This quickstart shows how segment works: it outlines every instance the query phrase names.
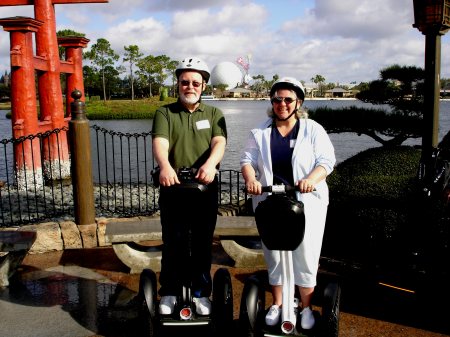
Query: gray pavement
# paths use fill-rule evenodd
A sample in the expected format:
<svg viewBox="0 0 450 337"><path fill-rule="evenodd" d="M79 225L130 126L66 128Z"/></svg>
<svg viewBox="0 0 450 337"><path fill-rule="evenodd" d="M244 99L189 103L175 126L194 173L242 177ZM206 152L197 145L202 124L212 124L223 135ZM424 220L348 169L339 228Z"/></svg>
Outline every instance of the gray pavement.
<svg viewBox="0 0 450 337"><path fill-rule="evenodd" d="M95 248L40 254L26 257L21 268L8 287L0 289L0 336L17 337L113 337L146 336L145 322L139 319L138 303L132 301L138 289L138 275L129 274L127 268L115 256L111 248ZM441 337L450 335L450 329L448 304L444 303L442 307L427 307L418 302L413 295L400 293L350 282L343 284L340 321L340 337L378 336L391 337ZM255 269L233 268L225 257L215 254L213 272L219 265L228 267L232 275L236 324L238 315L240 298L244 281ZM266 303L270 304L270 294L266 293ZM170 332L167 336L180 336ZM198 332L189 335L199 337Z"/></svg>

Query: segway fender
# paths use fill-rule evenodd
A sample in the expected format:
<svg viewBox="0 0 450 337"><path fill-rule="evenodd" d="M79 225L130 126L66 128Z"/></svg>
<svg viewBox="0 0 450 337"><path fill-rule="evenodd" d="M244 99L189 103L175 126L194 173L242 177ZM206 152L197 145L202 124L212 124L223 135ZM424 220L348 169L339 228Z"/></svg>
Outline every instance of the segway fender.
<svg viewBox="0 0 450 337"><path fill-rule="evenodd" d="M156 297L157 299L156 292L156 274L152 270L148 269L144 269L140 276L140 282L139 289L140 293L143 297L148 308L149 313L152 319L156 314Z"/></svg>
<svg viewBox="0 0 450 337"><path fill-rule="evenodd" d="M326 287L324 291L323 303L322 310L322 335L325 337L338 337L339 333L339 310L340 304L341 290L340 286L338 282L330 282Z"/></svg>
<svg viewBox="0 0 450 337"><path fill-rule="evenodd" d="M214 275L213 284L213 318L215 330L215 336L230 336L230 332L233 324L233 297L231 276L228 270L224 268L219 268Z"/></svg>
<svg viewBox="0 0 450 337"><path fill-rule="evenodd" d="M259 327L258 323L258 319L265 308L265 298L264 287L263 283L259 278L253 275L246 281L244 287L240 307L239 323L242 334L246 336L253 336L257 331Z"/></svg>

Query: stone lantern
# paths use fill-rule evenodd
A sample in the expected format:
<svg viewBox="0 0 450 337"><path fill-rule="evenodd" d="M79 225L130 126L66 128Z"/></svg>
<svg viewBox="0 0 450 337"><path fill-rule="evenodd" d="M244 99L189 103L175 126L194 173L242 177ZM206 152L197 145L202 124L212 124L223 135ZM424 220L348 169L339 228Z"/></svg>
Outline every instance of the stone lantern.
<svg viewBox="0 0 450 337"><path fill-rule="evenodd" d="M414 6L414 13L415 23L412 25L424 34L433 33L444 34L450 27L450 0L413 0Z"/></svg>
<svg viewBox="0 0 450 337"><path fill-rule="evenodd" d="M424 95L423 118L424 125L422 139L422 156L421 161L423 170L422 175L427 182L431 179L432 169L432 158L434 151L438 145L439 115L440 79L441 47L441 35L445 34L450 27L450 0L413 0L414 8L414 17L415 21L413 27L417 28L425 37L425 90Z"/></svg>

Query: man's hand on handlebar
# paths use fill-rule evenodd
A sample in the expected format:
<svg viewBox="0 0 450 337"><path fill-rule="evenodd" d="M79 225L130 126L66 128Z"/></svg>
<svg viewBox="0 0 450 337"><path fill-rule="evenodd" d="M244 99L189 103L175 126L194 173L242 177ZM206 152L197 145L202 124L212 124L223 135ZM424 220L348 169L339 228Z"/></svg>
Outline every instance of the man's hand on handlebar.
<svg viewBox="0 0 450 337"><path fill-rule="evenodd" d="M196 179L201 183L207 185L214 181L216 174L216 167L205 163L205 164L200 167L197 172L195 176L195 180Z"/></svg>
<svg viewBox="0 0 450 337"><path fill-rule="evenodd" d="M160 185L166 187L171 186L176 184L180 184L176 171L171 167L165 167L160 170L160 174L159 179Z"/></svg>

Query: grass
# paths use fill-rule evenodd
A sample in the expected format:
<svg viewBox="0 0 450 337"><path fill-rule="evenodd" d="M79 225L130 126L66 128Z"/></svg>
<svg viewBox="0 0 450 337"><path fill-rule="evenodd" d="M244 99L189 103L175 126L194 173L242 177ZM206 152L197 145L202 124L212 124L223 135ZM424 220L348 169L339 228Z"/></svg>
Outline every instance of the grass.
<svg viewBox="0 0 450 337"><path fill-rule="evenodd" d="M105 102L100 100L86 102L86 114L88 119L93 120L125 119L152 119L156 110L161 106L175 101L177 99L169 97L164 101L160 101L158 96L152 98L134 100L109 100ZM11 110L11 103L0 103L0 110ZM7 117L10 118L10 113L7 113Z"/></svg>
<svg viewBox="0 0 450 337"><path fill-rule="evenodd" d="M0 105L0 110L11 110L11 103L9 102L1 102Z"/></svg>
<svg viewBox="0 0 450 337"><path fill-rule="evenodd" d="M86 103L86 112L88 119L93 120L118 119L146 119L153 118L156 109L163 105L173 102L175 98L169 98L164 101L160 101L158 96L152 98L133 100L112 100L104 102L105 101L92 101Z"/></svg>

